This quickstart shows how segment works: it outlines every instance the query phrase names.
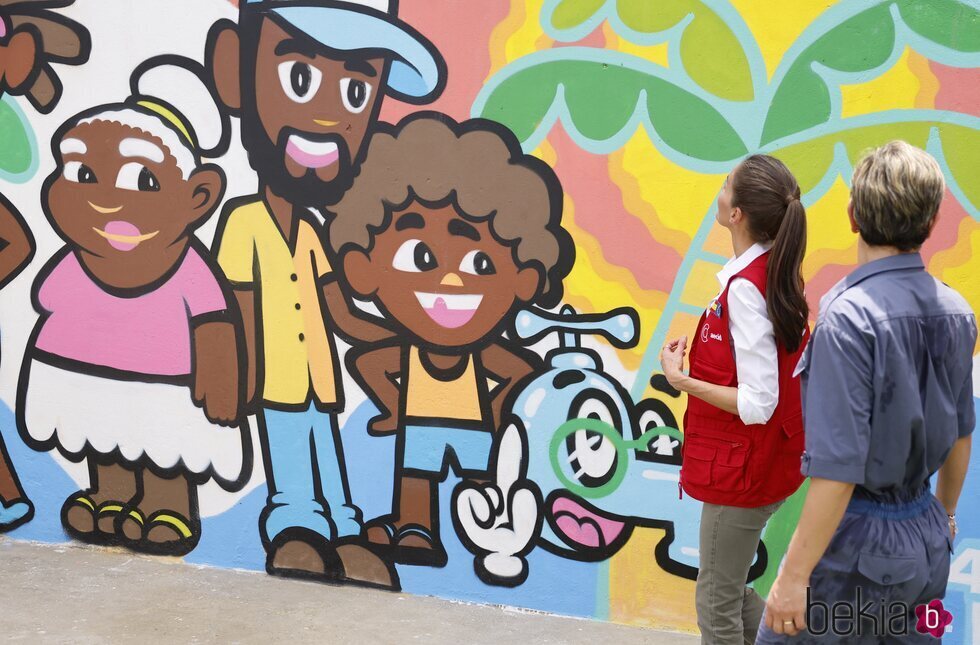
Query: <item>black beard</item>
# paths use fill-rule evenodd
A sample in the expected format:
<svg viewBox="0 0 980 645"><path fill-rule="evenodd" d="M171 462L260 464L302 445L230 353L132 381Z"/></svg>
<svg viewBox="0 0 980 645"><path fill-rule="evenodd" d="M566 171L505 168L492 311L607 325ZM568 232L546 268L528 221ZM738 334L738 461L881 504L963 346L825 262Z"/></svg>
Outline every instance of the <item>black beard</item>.
<svg viewBox="0 0 980 645"><path fill-rule="evenodd" d="M270 139L258 116L254 101L245 100L241 121L241 136L250 165L257 174L261 185L266 186L275 194L287 200L295 206L320 209L337 203L352 185L354 176L350 153L346 142L340 137L336 138L339 156L336 162L339 166L337 178L328 182L319 179L314 169L310 169L300 178L293 177L284 166L286 139L286 132L281 135L281 141L277 144Z"/></svg>

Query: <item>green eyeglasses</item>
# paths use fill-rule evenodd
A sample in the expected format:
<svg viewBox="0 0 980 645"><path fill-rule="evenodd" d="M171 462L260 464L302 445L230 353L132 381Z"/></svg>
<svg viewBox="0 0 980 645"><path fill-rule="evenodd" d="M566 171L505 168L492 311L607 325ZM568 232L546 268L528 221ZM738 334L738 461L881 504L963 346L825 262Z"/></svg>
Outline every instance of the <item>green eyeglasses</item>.
<svg viewBox="0 0 980 645"><path fill-rule="evenodd" d="M568 420L556 429L549 446L551 465L557 477L568 490L584 498L596 499L607 496L618 488L625 477L629 462L628 450L647 451L652 441L659 436L665 435L683 441L683 435L678 429L670 427L657 427L644 432L638 439L628 440L613 426L599 419L585 418ZM613 470L610 477L608 468L602 476L609 478L599 486L588 486L578 480L585 468L573 473L572 462L580 461L579 448L572 450L566 456L562 456L562 448L570 437L581 431L591 432L600 436L586 439L591 443L583 448L592 449L607 439L615 450L615 458L608 466Z"/></svg>

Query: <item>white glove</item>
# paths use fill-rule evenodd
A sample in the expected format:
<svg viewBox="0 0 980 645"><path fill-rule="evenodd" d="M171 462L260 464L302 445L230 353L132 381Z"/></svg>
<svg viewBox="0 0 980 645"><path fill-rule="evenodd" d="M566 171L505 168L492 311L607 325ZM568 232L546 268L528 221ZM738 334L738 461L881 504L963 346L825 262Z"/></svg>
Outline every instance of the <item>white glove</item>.
<svg viewBox="0 0 980 645"><path fill-rule="evenodd" d="M496 464L495 481L482 485L464 481L455 489L453 508L457 529L462 529L463 544L475 555L476 572L486 583L507 586L519 585L527 578L528 566L524 556L533 548L533 542L541 532L540 493L536 485L525 478L527 467L524 457L523 432L516 423L510 423L496 440Z"/></svg>

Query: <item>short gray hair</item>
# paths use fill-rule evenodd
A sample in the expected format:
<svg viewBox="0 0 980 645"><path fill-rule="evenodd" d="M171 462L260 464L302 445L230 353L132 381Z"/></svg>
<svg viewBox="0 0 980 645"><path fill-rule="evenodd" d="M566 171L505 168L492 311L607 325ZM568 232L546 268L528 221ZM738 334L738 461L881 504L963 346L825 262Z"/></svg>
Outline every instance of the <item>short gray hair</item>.
<svg viewBox="0 0 980 645"><path fill-rule="evenodd" d="M937 161L925 151L900 140L896 140L874 149L860 160L853 172L851 192L854 217L864 242L874 246L893 246L903 251L917 251L929 236L945 191L945 183L942 171Z"/></svg>

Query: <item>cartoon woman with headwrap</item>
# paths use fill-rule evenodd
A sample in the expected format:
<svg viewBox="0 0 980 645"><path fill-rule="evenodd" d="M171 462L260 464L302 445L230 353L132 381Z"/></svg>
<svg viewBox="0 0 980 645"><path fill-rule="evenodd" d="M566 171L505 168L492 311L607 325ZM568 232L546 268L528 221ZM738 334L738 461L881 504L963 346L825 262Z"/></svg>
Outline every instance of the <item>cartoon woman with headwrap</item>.
<svg viewBox="0 0 980 645"><path fill-rule="evenodd" d="M221 155L229 140L228 124L203 81L203 67L183 57L164 56L144 62L132 73L132 96L123 103L97 106L70 119L53 135L52 146L57 167L44 183L41 202L48 221L66 244L39 272L33 296L40 319L25 357L18 395L18 426L25 441L38 451L56 449L69 460L88 464L91 485L70 495L62 507L62 522L70 536L90 543L123 545L138 551L182 555L194 548L201 534L196 487L211 478L228 491L241 487L251 470L251 450L240 417L240 364L236 331L237 313L195 233L220 204L226 181L220 168L201 159Z"/></svg>
<svg viewBox="0 0 980 645"><path fill-rule="evenodd" d="M23 95L38 112L49 113L61 97L61 84L51 64L56 63L76 65L86 62L89 54L90 42L88 31L78 23L51 12L50 8L64 7L72 2L59 0L0 0L0 94ZM22 216L4 196L0 193L0 289L14 279L29 262L34 252L34 240ZM0 531L10 530L30 520L33 515L33 507L25 494L11 465L3 441L0 437ZM0 149L8 143L0 140Z"/></svg>

